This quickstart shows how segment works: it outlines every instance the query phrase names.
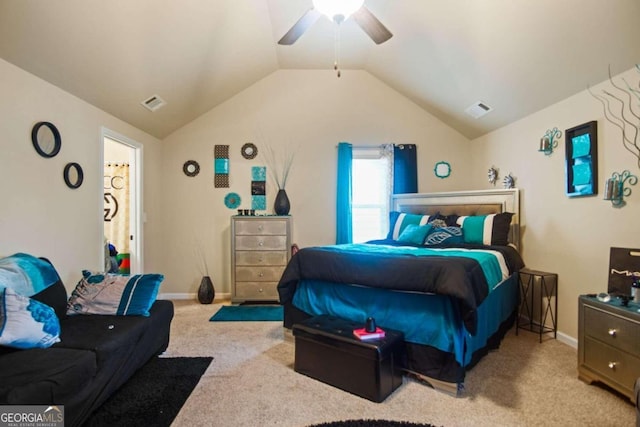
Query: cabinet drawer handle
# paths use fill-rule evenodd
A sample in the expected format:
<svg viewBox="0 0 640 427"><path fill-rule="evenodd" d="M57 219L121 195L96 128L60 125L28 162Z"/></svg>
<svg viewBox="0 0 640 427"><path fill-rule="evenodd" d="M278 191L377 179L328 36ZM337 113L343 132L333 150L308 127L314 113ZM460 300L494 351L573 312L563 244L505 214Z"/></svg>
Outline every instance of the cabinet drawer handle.
<svg viewBox="0 0 640 427"><path fill-rule="evenodd" d="M612 328L608 330L608 334L612 337L615 337L617 334L617 330Z"/></svg>
<svg viewBox="0 0 640 427"><path fill-rule="evenodd" d="M260 287L259 292L262 293L263 291L262 287L261 289Z"/></svg>
<svg viewBox="0 0 640 427"><path fill-rule="evenodd" d="M260 276L258 277L263 277L264 275L263 271L262 273L261 271L258 275Z"/></svg>
<svg viewBox="0 0 640 427"><path fill-rule="evenodd" d="M616 366L617 366L617 362L609 362L608 365L609 368L613 370L615 370Z"/></svg>
<svg viewBox="0 0 640 427"><path fill-rule="evenodd" d="M262 242L261 240L258 244L258 246L261 246L261 248L264 244L263 240Z"/></svg>
<svg viewBox="0 0 640 427"><path fill-rule="evenodd" d="M263 229L263 225L259 225L258 228L258 230L262 231Z"/></svg>

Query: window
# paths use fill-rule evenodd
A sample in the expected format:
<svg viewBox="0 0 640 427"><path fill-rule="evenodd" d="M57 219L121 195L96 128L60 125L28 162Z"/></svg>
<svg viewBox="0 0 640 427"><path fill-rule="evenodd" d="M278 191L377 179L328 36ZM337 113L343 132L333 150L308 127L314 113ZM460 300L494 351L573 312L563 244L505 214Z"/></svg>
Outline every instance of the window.
<svg viewBox="0 0 640 427"><path fill-rule="evenodd" d="M352 224L353 242L358 243L376 239L381 239L385 237L388 231L389 202L391 191L392 161L392 153L382 147L370 148L362 148L354 147L353 151L352 172Z"/></svg>

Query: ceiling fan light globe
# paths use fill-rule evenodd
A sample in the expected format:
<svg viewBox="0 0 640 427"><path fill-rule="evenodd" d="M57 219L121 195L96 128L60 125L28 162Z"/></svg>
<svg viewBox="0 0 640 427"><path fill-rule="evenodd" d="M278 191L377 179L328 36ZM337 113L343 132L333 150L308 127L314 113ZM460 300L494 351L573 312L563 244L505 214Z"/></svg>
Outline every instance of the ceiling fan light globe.
<svg viewBox="0 0 640 427"><path fill-rule="evenodd" d="M326 16L333 21L337 19L341 22L347 19L364 5L364 0L313 0L312 2L315 9Z"/></svg>

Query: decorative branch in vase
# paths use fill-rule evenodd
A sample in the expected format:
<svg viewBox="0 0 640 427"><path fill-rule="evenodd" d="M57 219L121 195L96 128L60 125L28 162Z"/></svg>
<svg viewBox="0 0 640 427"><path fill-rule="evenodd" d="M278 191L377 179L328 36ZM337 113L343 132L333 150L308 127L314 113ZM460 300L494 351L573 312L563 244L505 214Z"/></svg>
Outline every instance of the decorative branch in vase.
<svg viewBox="0 0 640 427"><path fill-rule="evenodd" d="M604 89L600 92L594 92L589 86L587 88L591 95L599 101L602 105L605 119L616 127L620 129L622 138L623 147L635 157L638 166L640 169L640 110L636 111L633 107L635 99L640 100L640 80L637 89L633 87L623 78L624 86L614 81L611 74L611 68L609 65L609 82L611 86L610 90ZM636 70L640 73L640 64L636 64Z"/></svg>
<svg viewBox="0 0 640 427"><path fill-rule="evenodd" d="M288 215L290 210L290 202L285 189L286 185L293 163L296 151L286 150L283 155L277 156L271 146L265 144L264 157L271 176L275 182L278 188L274 203L274 211L276 215Z"/></svg>
<svg viewBox="0 0 640 427"><path fill-rule="evenodd" d="M211 304L215 297L215 290L210 275L204 247L201 241L196 237L195 239L196 243L194 246L198 268L202 277L197 293L198 301L202 304Z"/></svg>

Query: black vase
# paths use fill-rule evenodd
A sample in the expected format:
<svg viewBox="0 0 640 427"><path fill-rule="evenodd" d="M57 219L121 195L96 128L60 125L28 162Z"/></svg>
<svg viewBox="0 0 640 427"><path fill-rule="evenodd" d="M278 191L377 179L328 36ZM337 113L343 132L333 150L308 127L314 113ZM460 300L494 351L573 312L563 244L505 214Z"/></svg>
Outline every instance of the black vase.
<svg viewBox="0 0 640 427"><path fill-rule="evenodd" d="M290 210L290 203L286 191L283 189L279 189L276 196L274 204L274 212L278 215L288 215Z"/></svg>
<svg viewBox="0 0 640 427"><path fill-rule="evenodd" d="M203 276L198 291L198 301L202 304L210 304L213 302L215 295L215 290L212 283L210 276Z"/></svg>

